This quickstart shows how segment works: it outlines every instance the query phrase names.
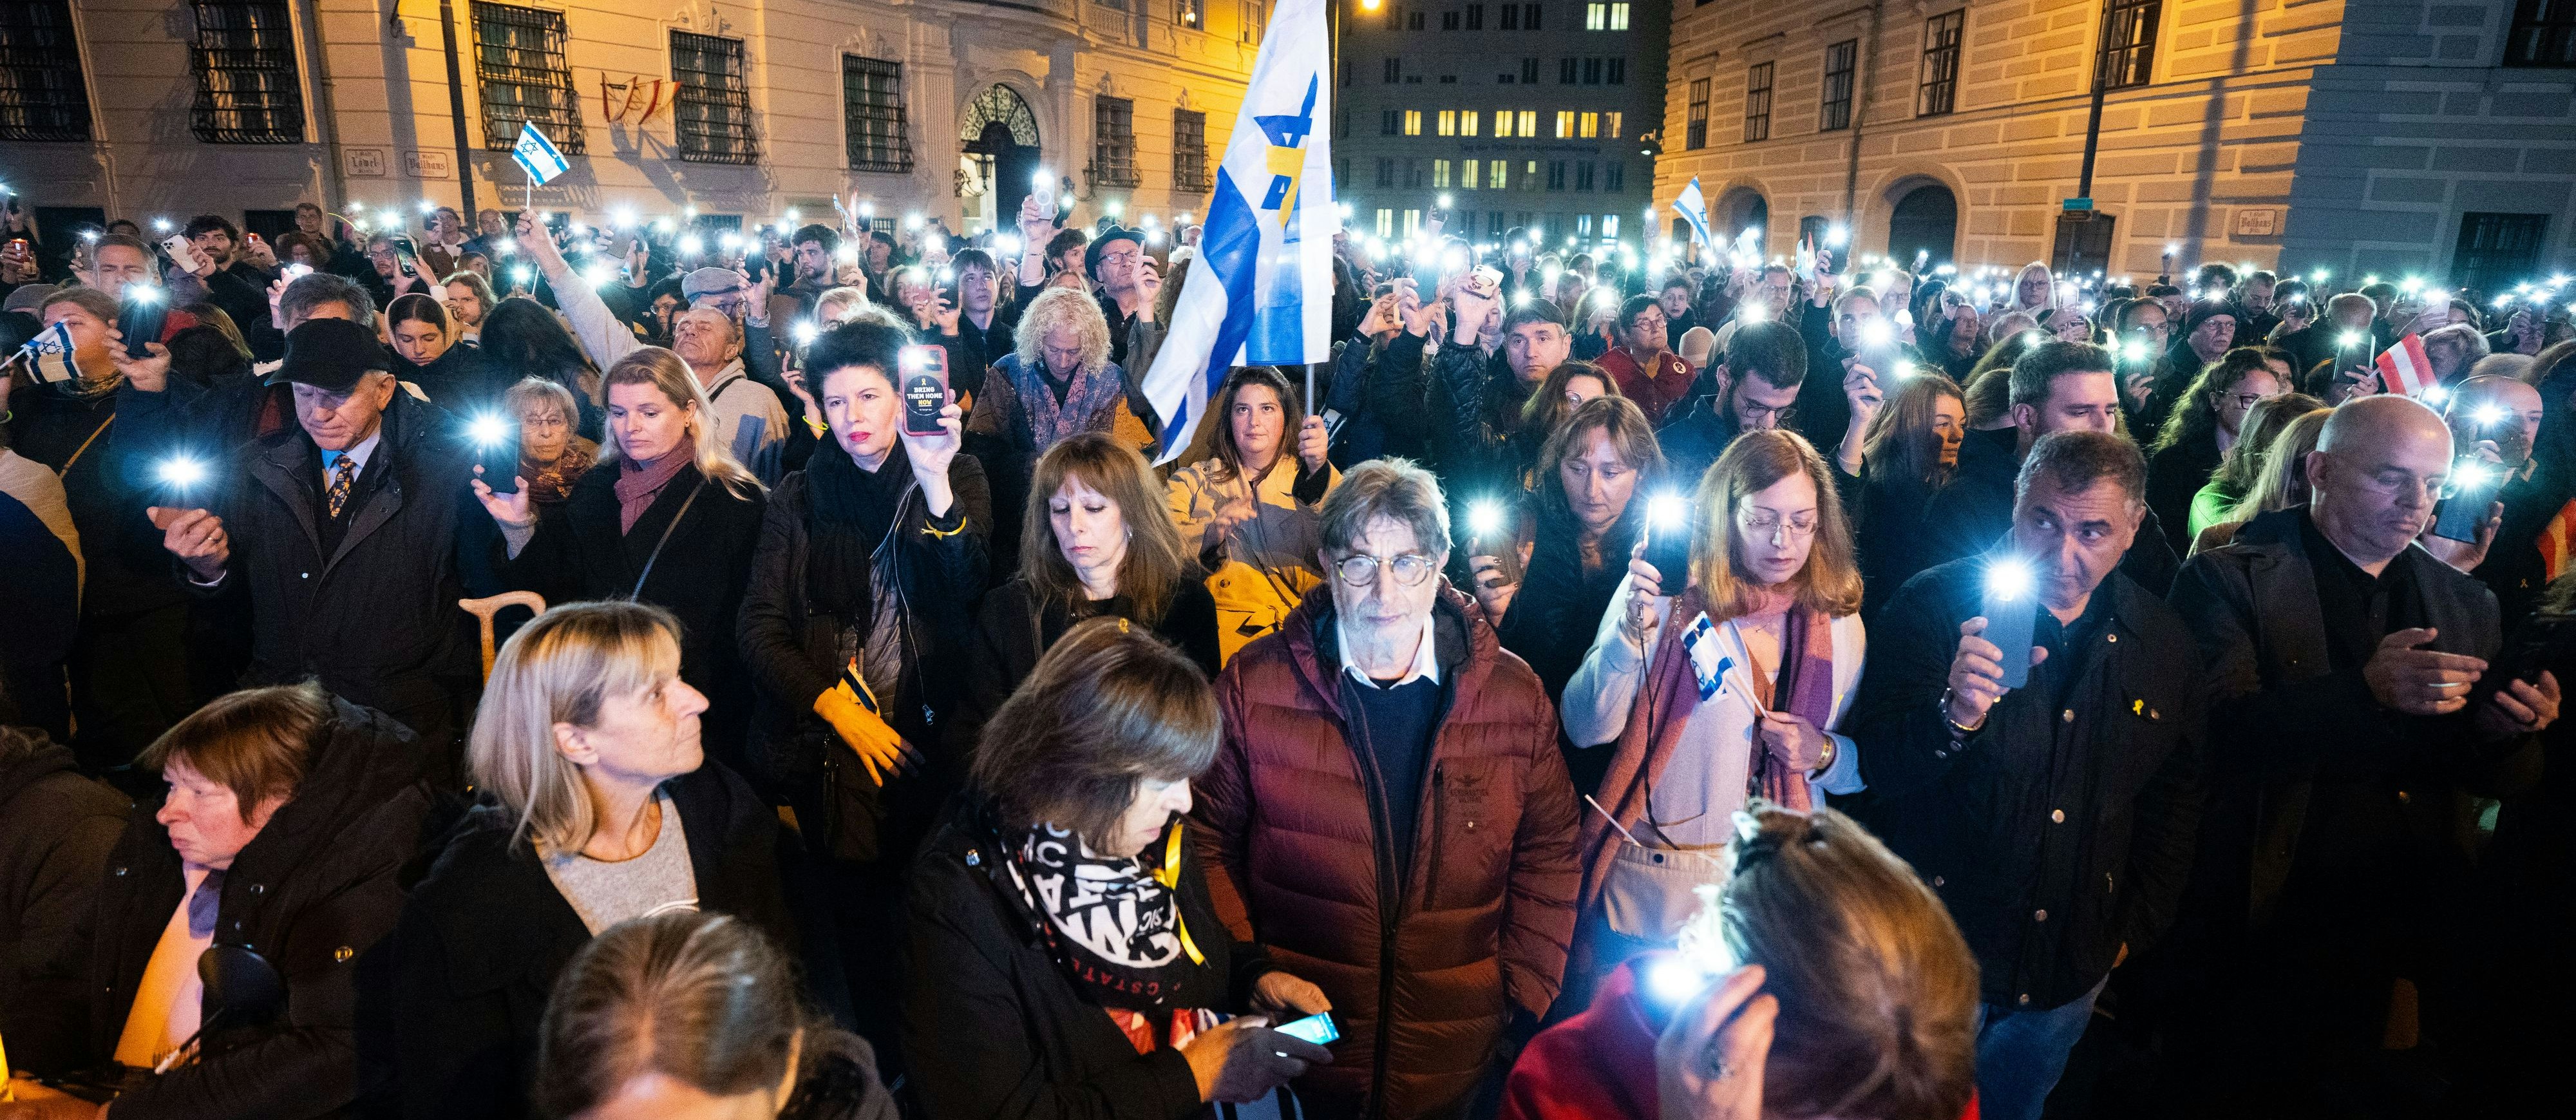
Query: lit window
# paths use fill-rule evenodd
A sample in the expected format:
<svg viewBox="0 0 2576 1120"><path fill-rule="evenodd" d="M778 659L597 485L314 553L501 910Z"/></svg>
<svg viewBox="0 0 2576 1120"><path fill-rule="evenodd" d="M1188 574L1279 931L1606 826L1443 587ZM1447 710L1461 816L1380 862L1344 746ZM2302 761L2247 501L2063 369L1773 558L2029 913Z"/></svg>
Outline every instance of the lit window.
<svg viewBox="0 0 2576 1120"><path fill-rule="evenodd" d="M1456 112L1451 110L1438 111L1437 120L1437 134L1444 137L1457 136L1457 129Z"/></svg>
<svg viewBox="0 0 2576 1120"><path fill-rule="evenodd" d="M1434 189L1448 189L1451 185L1451 173L1452 161L1447 159L1438 159L1433 162L1433 181L1432 185Z"/></svg>
<svg viewBox="0 0 2576 1120"><path fill-rule="evenodd" d="M1616 31L1624 31L1629 29L1629 23L1630 3L1611 3L1609 7L1609 30Z"/></svg>
<svg viewBox="0 0 2576 1120"><path fill-rule="evenodd" d="M1393 236L1394 211L1390 208L1379 208L1376 212L1376 235L1380 238L1387 238Z"/></svg>
<svg viewBox="0 0 2576 1120"><path fill-rule="evenodd" d="M1597 138L1599 134L1599 120L1600 114L1596 112L1586 112L1581 115L1579 137L1584 138Z"/></svg>
<svg viewBox="0 0 2576 1120"><path fill-rule="evenodd" d="M1526 138L1536 138L1538 134L1536 128L1536 111L1522 110L1518 114L1519 135Z"/></svg>
<svg viewBox="0 0 2576 1120"><path fill-rule="evenodd" d="M1508 188L1508 161L1498 159L1490 161L1489 168L1489 184L1491 189L1500 190Z"/></svg>
<svg viewBox="0 0 2576 1120"><path fill-rule="evenodd" d="M1419 136L1422 132L1422 113L1418 110L1409 110L1405 112L1403 134L1409 136Z"/></svg>
<svg viewBox="0 0 2576 1120"><path fill-rule="evenodd" d="M1622 135L1622 114L1618 112L1608 112L1604 116L1602 137L1610 139L1619 139Z"/></svg>
<svg viewBox="0 0 2576 1120"><path fill-rule="evenodd" d="M1574 134L1574 121L1576 114L1569 110L1560 110L1556 115L1555 138L1571 138Z"/></svg>
<svg viewBox="0 0 2576 1120"><path fill-rule="evenodd" d="M1581 238L1588 238L1592 236L1593 224L1592 216L1588 214L1583 214L1576 217L1577 231L1577 236Z"/></svg>
<svg viewBox="0 0 2576 1120"><path fill-rule="evenodd" d="M1601 229L1603 238L1617 238L1619 229L1619 217L1615 215L1603 215ZM1618 6L1624 11L1625 5Z"/></svg>
<svg viewBox="0 0 2576 1120"><path fill-rule="evenodd" d="M1607 10L1609 5L1602 3L1589 3L1586 8L1586 31L1603 31L1607 24Z"/></svg>
<svg viewBox="0 0 2576 1120"><path fill-rule="evenodd" d="M1406 209L1403 215L1403 236L1407 238L1414 237L1421 229L1421 211L1417 209Z"/></svg>
<svg viewBox="0 0 2576 1120"><path fill-rule="evenodd" d="M1460 135L1468 137L1474 137L1479 135L1479 118L1481 114L1474 110L1460 111Z"/></svg>
<svg viewBox="0 0 2576 1120"><path fill-rule="evenodd" d="M1462 162L1460 169L1460 188L1472 190L1480 188L1482 161L1471 159Z"/></svg>

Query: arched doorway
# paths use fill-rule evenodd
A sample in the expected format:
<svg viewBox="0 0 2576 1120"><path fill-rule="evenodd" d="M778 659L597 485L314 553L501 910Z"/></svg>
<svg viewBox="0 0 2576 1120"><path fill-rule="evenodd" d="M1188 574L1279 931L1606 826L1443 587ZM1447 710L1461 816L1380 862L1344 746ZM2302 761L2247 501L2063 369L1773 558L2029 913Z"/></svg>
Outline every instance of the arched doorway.
<svg viewBox="0 0 2576 1120"><path fill-rule="evenodd" d="M962 169L980 187L981 207L969 207L970 212L979 210L985 229L1005 229L1015 225L1022 200L1032 191L1032 177L1040 163L1040 138L1034 115L1019 94L998 82L984 90L969 106L961 125Z"/></svg>
<svg viewBox="0 0 2576 1120"><path fill-rule="evenodd" d="M1727 247L1741 247L1759 256L1768 240L1769 213L1767 199L1759 192L1748 187L1736 187L1722 195L1710 216L1712 224L1711 234ZM1749 243L1742 238L1747 229L1755 232L1755 237Z"/></svg>
<svg viewBox="0 0 2576 1120"><path fill-rule="evenodd" d="M1947 187L1935 182L1914 187L1897 200L1890 220L1888 258L1906 267L1929 267L1952 262L1955 252L1958 213L1955 197Z"/></svg>

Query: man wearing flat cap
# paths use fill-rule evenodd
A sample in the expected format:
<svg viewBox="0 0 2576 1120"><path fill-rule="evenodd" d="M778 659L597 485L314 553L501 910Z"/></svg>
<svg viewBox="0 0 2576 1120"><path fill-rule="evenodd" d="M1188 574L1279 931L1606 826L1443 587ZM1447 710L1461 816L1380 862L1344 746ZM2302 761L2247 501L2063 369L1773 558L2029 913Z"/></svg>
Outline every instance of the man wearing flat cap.
<svg viewBox="0 0 2576 1120"><path fill-rule="evenodd" d="M1092 239L1086 251L1086 268L1096 283L1100 306L1110 329L1111 361L1124 367L1127 361L1131 329L1140 318L1150 323L1162 281L1156 265L1144 252L1140 231L1110 224Z"/></svg>
<svg viewBox="0 0 2576 1120"><path fill-rule="evenodd" d="M472 626L456 600L493 590L482 557L491 521L474 506L468 486L474 461L461 420L399 389L388 356L367 329L341 319L313 319L288 332L284 361L268 382L291 387L296 425L241 446L190 490L172 487L149 513L190 586L207 595L245 593L250 596L253 650L243 686L286 684L313 676L334 694L389 713L419 734L452 778L454 743L474 699L478 670Z"/></svg>

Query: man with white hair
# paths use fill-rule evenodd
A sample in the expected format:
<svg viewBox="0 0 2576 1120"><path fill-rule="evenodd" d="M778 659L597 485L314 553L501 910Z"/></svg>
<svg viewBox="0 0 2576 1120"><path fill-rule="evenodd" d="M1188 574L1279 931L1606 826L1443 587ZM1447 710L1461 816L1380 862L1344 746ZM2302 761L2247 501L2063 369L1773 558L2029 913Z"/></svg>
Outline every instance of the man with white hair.
<svg viewBox="0 0 2576 1120"><path fill-rule="evenodd" d="M780 475L779 451L787 433L787 413L776 391L751 379L743 361L744 333L735 320L715 308L694 306L674 317L672 348L688 366L707 396L717 423L718 439L766 482L774 482Z"/></svg>

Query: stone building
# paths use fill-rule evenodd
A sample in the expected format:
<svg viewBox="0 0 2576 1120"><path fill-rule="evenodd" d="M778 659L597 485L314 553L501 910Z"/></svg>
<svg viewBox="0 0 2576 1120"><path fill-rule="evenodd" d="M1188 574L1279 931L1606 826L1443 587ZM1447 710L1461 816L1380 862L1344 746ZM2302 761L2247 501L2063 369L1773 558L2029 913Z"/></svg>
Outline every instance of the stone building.
<svg viewBox="0 0 2576 1120"><path fill-rule="evenodd" d="M1541 229L1557 245L1567 238L1637 241L1653 183L1652 136L1661 122L1667 0L1550 0L1528 3L1341 0L1340 95L1334 152L1339 199L1353 208L1347 224L1357 235L1409 237L1444 194L1460 215L1448 230L1479 242L1498 241L1509 228Z"/></svg>
<svg viewBox="0 0 2576 1120"><path fill-rule="evenodd" d="M0 177L51 219L246 214L251 228L277 228L296 200L376 207L460 203L466 173L478 206L518 209L529 194L508 147L530 119L570 157L570 171L533 193L537 206L589 214L698 212L714 224L765 222L791 208L828 220L831 197L857 192L882 222L913 211L962 232L1010 221L1037 170L1070 177L1090 213L1200 211L1257 51L1267 0L662 0L640 6L609 0L11 0L0 4ZM462 104L452 104L445 30L453 33Z"/></svg>
<svg viewBox="0 0 2576 1120"><path fill-rule="evenodd" d="M1668 202L1696 176L1717 230L1763 229L1775 254L1800 234L1847 222L1854 252L2007 267L2035 259L2142 276L2208 259L2298 270L2423 272L2484 289L2576 257L2576 6L2533 0L1903 0L1796 6L1708 0L1674 16L1666 111L1671 127L1655 196ZM2061 213L2077 188L2096 83L2104 93L2089 221Z"/></svg>

